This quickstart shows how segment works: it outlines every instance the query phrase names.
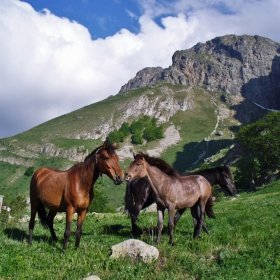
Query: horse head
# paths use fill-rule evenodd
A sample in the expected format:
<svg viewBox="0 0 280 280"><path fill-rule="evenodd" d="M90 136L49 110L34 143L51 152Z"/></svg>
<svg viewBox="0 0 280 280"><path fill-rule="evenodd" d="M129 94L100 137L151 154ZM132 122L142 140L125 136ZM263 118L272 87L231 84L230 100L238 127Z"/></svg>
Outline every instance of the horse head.
<svg viewBox="0 0 280 280"><path fill-rule="evenodd" d="M145 165L145 159L142 153L136 154L136 156L133 152L134 159L133 163L132 161L128 169L125 173L125 180L128 182L137 178L141 178L147 176L146 166Z"/></svg>
<svg viewBox="0 0 280 280"><path fill-rule="evenodd" d="M230 195L235 195L237 192L236 187L232 178L231 170L230 170L229 166L223 165L221 175L219 181L219 185L223 188L227 190Z"/></svg>
<svg viewBox="0 0 280 280"><path fill-rule="evenodd" d="M95 155L96 163L100 172L105 174L113 180L116 185L121 184L124 180L124 174L118 162L119 162L119 158L117 154L115 153L116 147L116 143L112 144L109 144L106 140L103 145L98 149L96 150Z"/></svg>

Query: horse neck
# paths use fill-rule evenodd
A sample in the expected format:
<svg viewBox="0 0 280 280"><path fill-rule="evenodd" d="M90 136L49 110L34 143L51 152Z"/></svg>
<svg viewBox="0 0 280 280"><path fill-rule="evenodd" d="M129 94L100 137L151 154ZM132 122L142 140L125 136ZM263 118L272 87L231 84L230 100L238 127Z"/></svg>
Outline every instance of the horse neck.
<svg viewBox="0 0 280 280"><path fill-rule="evenodd" d="M93 188L92 187L98 178L100 174L100 172L95 161L95 158L89 158L82 164L81 171L81 181L87 185L91 188Z"/></svg>
<svg viewBox="0 0 280 280"><path fill-rule="evenodd" d="M203 170L199 171L192 174L200 175L207 179L211 186L216 185L214 184L219 184L218 176L219 177L216 172L213 172L209 170Z"/></svg>
<svg viewBox="0 0 280 280"><path fill-rule="evenodd" d="M150 182L151 186L153 190L156 193L157 197L159 193L162 193L162 186L168 186L171 184L171 180L170 176L163 172L158 168L154 166L148 165L147 164L146 171L147 169L148 178ZM163 183L164 181L164 185Z"/></svg>

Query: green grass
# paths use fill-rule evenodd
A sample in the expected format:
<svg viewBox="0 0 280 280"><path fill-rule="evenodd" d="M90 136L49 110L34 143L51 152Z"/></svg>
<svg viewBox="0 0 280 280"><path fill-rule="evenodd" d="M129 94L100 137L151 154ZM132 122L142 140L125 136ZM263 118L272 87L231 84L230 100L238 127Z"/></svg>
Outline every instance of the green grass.
<svg viewBox="0 0 280 280"><path fill-rule="evenodd" d="M111 246L131 238L130 231L130 220L123 214L110 214L88 215L84 222L82 239L78 250L74 250L75 237L74 233L76 225L72 223L72 232L66 252L62 252L62 242L65 224L65 220L55 222L55 229L60 242L55 243L51 241L50 232L37 223L34 232L33 244L31 248L27 243L28 235L28 224L12 224L5 229L0 229L0 279L80 279L89 275L97 275L102 279L228 279L249 280L280 279L280 244L279 239L280 225L279 221L280 215L280 181L276 181L270 185L253 193L241 193L237 199L224 198L221 202L215 204L214 209L217 219L205 219L211 235L206 235L203 231L201 240L192 240L193 226L189 211L185 213L179 222L175 230L175 247L168 245L169 238L164 229L161 243L157 245L155 240L157 217L156 213L141 213L138 224L142 230L141 240L158 248L160 253L159 259L149 264L138 261L133 262L128 259L121 260L109 258ZM164 221L167 225L167 214Z"/></svg>
<svg viewBox="0 0 280 280"><path fill-rule="evenodd" d="M84 155L103 143L102 139L86 139L85 133L92 133L100 130L100 126L112 119L111 127L115 128L124 121L130 122L143 116L135 117L131 116L124 120L125 110L130 107L133 101L141 96L145 96L150 100L158 100L155 106L156 111L160 101L165 101L167 95L172 96L176 102L181 103L186 97L193 108L185 111L179 111L164 124L165 129L173 124L179 130L181 141L177 144L166 149L160 156L180 172L198 168L204 163L205 158L213 157L222 149L228 149L234 140L229 137L232 129L238 130L237 120L246 115L246 121L258 117L261 109L246 100L231 108L223 103L231 113L228 118L220 122L218 129L223 131L223 137L211 136L208 142L204 141L214 129L217 119L216 113L219 109L221 104L220 97L221 93L209 92L199 88L190 90L184 86L160 83L155 85L114 96L51 120L20 134L8 138L0 139L0 168L5 171L0 175L0 195L15 195L19 193L28 196L30 178L23 176L26 169L31 166L36 170L41 167L48 166L61 170L65 170L77 163L71 157L67 158L62 153L69 155L76 149L78 154ZM106 191L111 207L118 207L123 201L122 187L116 187L108 180ZM133 150L145 152L160 145L159 140L139 145L133 145ZM58 152L61 154L53 156L42 152L46 146L51 147L53 152ZM129 165L129 159L119 163L125 171ZM223 162L223 158L219 157L219 161L212 163L213 167ZM203 157L198 161L200 155L205 148L207 150ZM128 136L125 143L131 145L130 136ZM238 107L238 114L234 114L237 107ZM162 110L163 115L169 113ZM123 143L119 143L121 148Z"/></svg>

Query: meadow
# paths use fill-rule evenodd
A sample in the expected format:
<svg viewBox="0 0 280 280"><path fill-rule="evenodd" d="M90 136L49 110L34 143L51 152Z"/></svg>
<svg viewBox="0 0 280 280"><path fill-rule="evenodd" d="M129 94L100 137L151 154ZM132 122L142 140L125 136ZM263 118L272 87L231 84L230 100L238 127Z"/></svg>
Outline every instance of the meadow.
<svg viewBox="0 0 280 280"><path fill-rule="evenodd" d="M49 231L37 222L34 231L32 247L28 245L28 222L23 222L13 219L0 230L0 279L81 279L91 275L96 275L103 279L230 279L280 279L280 181L276 181L251 193L243 192L237 197L222 197L220 201L215 204L214 208L216 219L206 218L206 223L211 235L203 233L201 239L197 240L192 239L193 227L192 221L189 211L184 214L174 230L175 246L168 245L169 238L165 228L160 245L156 244L156 235L157 213L141 212L138 224L143 232L138 236L131 236L130 232L131 228L130 220L126 215L119 213L98 214L89 212L84 223L80 247L74 249L76 221L72 222L72 232L66 252L62 251L62 244L65 225L65 219L55 221L55 228L59 241L53 243ZM158 248L161 256L148 265L140 260L132 261L128 258L122 259L111 259L111 246L131 238L136 238ZM167 226L167 214L164 221Z"/></svg>

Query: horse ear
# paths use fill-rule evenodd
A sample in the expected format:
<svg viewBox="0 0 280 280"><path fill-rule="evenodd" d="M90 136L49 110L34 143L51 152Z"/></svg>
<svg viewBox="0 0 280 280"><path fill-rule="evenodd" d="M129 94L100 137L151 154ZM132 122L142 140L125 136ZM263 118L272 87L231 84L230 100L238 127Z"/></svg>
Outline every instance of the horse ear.
<svg viewBox="0 0 280 280"><path fill-rule="evenodd" d="M117 148L117 143L115 142L111 145L115 148Z"/></svg>
<svg viewBox="0 0 280 280"><path fill-rule="evenodd" d="M136 155L133 151L133 156L135 160Z"/></svg>
<svg viewBox="0 0 280 280"><path fill-rule="evenodd" d="M106 148L107 147L109 143L108 144L108 140L105 140L104 144L103 142L103 148Z"/></svg>

